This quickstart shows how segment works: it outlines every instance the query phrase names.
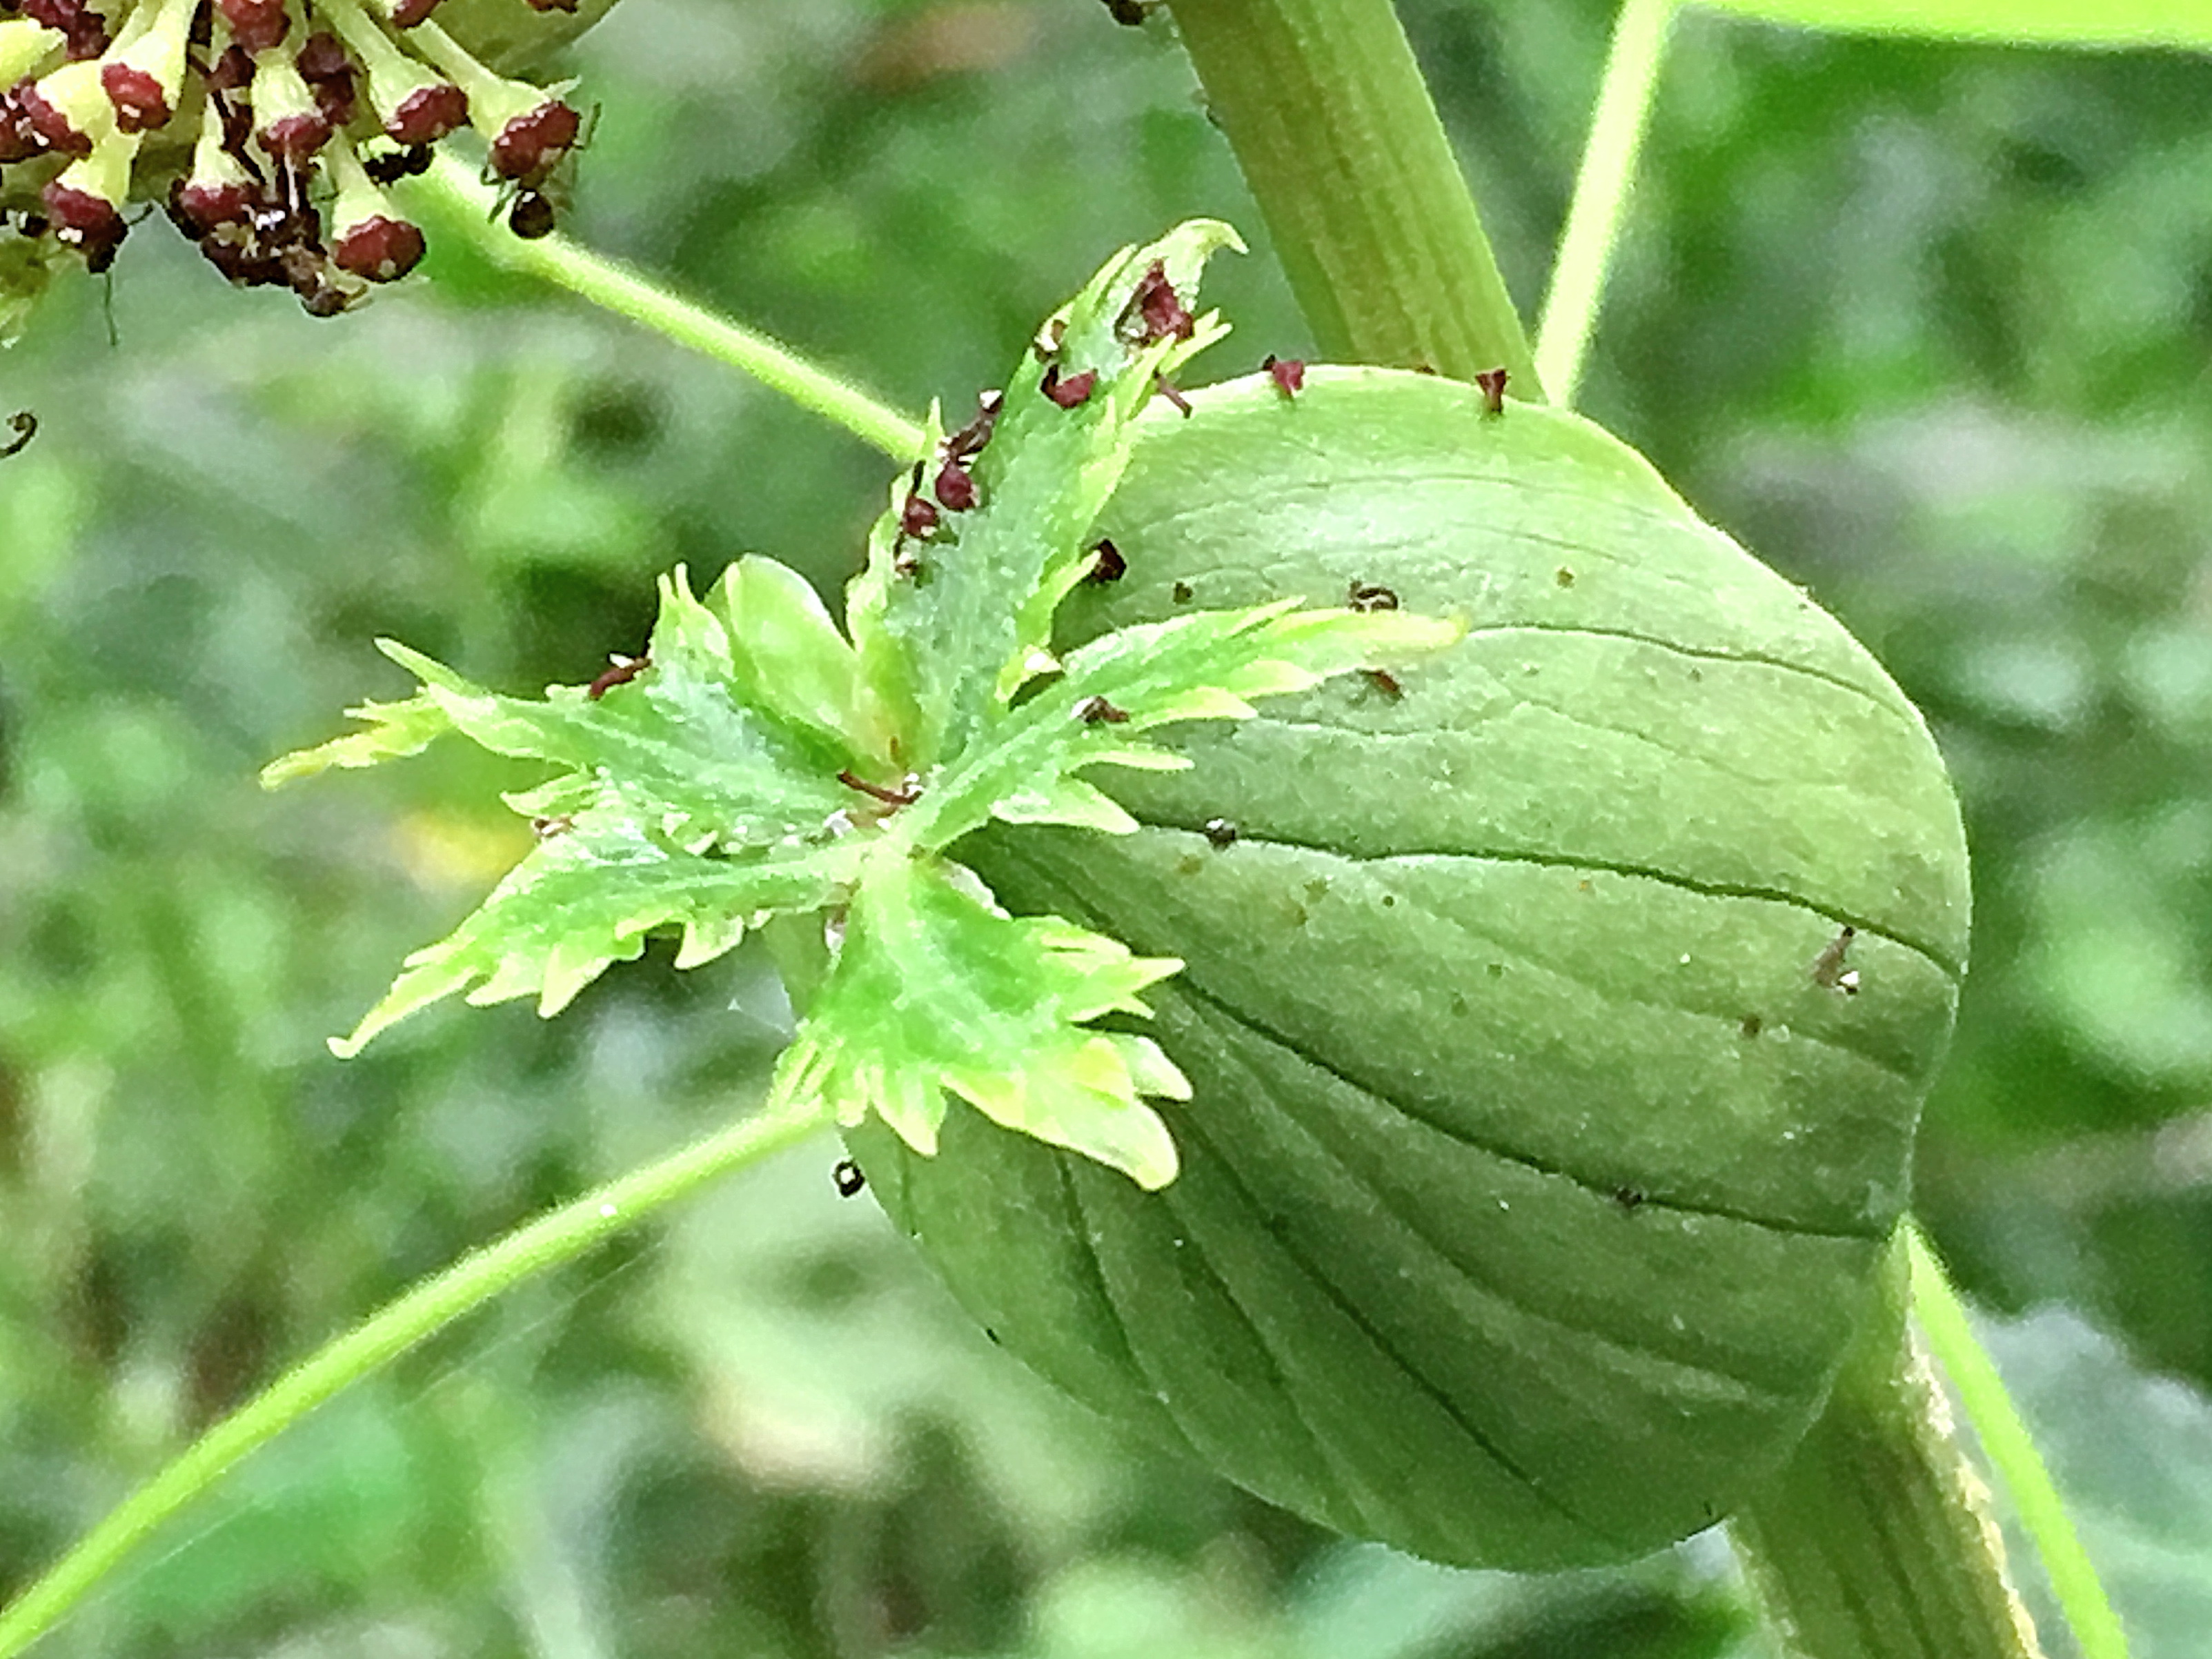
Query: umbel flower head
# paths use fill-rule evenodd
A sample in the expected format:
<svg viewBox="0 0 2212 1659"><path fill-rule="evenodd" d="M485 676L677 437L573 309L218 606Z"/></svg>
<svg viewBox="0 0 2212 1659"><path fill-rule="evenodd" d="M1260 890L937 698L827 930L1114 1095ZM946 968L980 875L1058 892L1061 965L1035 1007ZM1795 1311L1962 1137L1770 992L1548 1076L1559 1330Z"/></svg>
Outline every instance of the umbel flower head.
<svg viewBox="0 0 2212 1659"><path fill-rule="evenodd" d="M494 68L567 40L606 9L609 1L518 0L0 0L0 327L55 266L75 260L96 273L107 269L133 222L132 202L155 202L220 272L240 286L283 285L314 315L336 314L375 284L406 276L423 255L423 234L391 204L386 187L428 167L433 145L471 129L487 148L486 173L514 191L509 222L519 234L542 234L552 226L544 186L580 137L580 113L562 94Z"/></svg>

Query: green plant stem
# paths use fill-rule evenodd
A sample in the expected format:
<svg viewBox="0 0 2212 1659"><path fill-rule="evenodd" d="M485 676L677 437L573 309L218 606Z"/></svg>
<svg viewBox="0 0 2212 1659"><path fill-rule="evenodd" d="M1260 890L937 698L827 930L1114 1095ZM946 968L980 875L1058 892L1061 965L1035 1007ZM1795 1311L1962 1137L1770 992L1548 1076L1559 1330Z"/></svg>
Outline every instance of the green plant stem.
<svg viewBox="0 0 2212 1659"><path fill-rule="evenodd" d="M239 1461L320 1405L448 1324L534 1273L574 1258L621 1229L719 1176L792 1145L828 1124L818 1101L780 1101L774 1097L760 1112L646 1168L615 1180L470 1255L383 1308L279 1378L256 1398L216 1425L101 1521L0 1614L0 1659L12 1659L57 1624L113 1568Z"/></svg>
<svg viewBox="0 0 2212 1659"><path fill-rule="evenodd" d="M1405 367L1423 365L1462 380L1504 367L1517 395L1540 399L1542 388L1521 325L1419 69L1389 0L1171 0L1170 9L1202 83L1212 113L1231 142L1318 345L1331 359Z"/></svg>
<svg viewBox="0 0 2212 1659"><path fill-rule="evenodd" d="M770 337L687 301L619 263L589 252L558 233L533 241L516 237L500 222L495 194L458 162L441 155L427 175L411 183L412 198L434 204L442 234L468 236L494 264L550 282L700 354L733 367L903 464L920 455L924 440L921 426L837 376L817 367Z"/></svg>
<svg viewBox="0 0 2212 1659"><path fill-rule="evenodd" d="M1878 1304L1845 1363L1826 1409L1774 1479L1729 1523L1740 1556L1780 1639L1798 1659L2041 1659L2031 1623L2004 1577L2002 1546L1983 1488L1952 1434L1947 1409L1907 1318L1911 1291L1905 1244L1901 1235L1885 1267Z"/></svg>
<svg viewBox="0 0 2212 1659"><path fill-rule="evenodd" d="M1534 355L1538 373L1554 399L1565 407L1575 399L1644 135L1677 0L1625 0L1612 39L1591 128L1540 321Z"/></svg>
<svg viewBox="0 0 2212 1659"><path fill-rule="evenodd" d="M1907 1228L1915 1314L1933 1352L1966 1411L1977 1439L2007 1491L2021 1523L2033 1540L2060 1606L2085 1659L2127 1659L2125 1635L2069 1516L2051 1476L1988 1354L1974 1334L1965 1309L1941 1263L1917 1227Z"/></svg>

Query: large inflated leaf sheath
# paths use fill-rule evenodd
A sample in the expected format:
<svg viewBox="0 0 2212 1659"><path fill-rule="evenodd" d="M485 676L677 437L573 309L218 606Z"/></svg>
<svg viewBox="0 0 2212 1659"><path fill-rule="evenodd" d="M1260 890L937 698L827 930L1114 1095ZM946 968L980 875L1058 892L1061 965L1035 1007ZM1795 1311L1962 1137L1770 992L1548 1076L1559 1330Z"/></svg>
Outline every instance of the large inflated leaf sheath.
<svg viewBox="0 0 2212 1659"><path fill-rule="evenodd" d="M1291 400L1262 378L1202 395L1191 418L1148 416L1135 460L1103 520L1127 574L1066 605L1069 638L1192 609L1389 591L1407 609L1464 618L1467 637L1443 654L1268 702L1257 719L1174 732L1194 769L1099 777L1147 827L1134 836L998 829L962 848L1010 909L1075 918L1188 967L1152 993L1156 1033L1195 1085L1188 1106L1166 1105L1183 1173L1160 1194L955 1109L934 1159L864 1131L854 1142L881 1200L1002 1344L1079 1399L1321 1522L1446 1562L1540 1568L1625 1558L1711 1525L1773 1467L1819 1410L1905 1198L1915 1120L1948 1038L1968 941L1966 860L1953 791L1922 720L1870 656L1814 602L1696 516L1636 454L1585 422L1424 376L1327 369Z"/></svg>

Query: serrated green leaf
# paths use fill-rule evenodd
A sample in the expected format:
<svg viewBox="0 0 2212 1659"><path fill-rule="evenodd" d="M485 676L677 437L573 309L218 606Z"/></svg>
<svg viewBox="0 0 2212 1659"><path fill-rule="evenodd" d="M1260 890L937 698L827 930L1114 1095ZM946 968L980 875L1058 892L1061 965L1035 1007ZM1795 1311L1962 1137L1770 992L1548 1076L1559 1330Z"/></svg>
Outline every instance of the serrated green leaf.
<svg viewBox="0 0 2212 1659"><path fill-rule="evenodd" d="M1010 918L993 906L968 872L939 861L874 857L853 898L840 951L783 1065L779 1088L819 1094L848 1125L875 1113L918 1152L933 1155L951 1091L1007 1127L1087 1155L1155 1189L1172 1179L1177 1164L1172 1138L1144 1096L1188 1098L1188 1083L1148 1038L1091 1029L1086 1023L1109 1012L1147 1013L1138 994L1181 966L1174 960L1139 958L1117 942L1054 918Z"/></svg>
<svg viewBox="0 0 2212 1659"><path fill-rule="evenodd" d="M1194 297L1205 261L1224 247L1243 248L1232 228L1214 221L1193 221L1152 244L1120 251L1052 323L1059 345L1025 354L1008 385L989 439L971 462L979 504L966 511L941 510L935 530L920 540L902 533L900 511L908 484L902 479L871 538L869 564L854 583L848 606L863 676L903 733L902 765L918 772L963 754L1000 714L1021 684L1051 665L1046 649L1053 611L1089 564L1089 531L1127 462L1130 426L1163 378L1227 331L1212 315L1194 319L1188 337L1149 339L1127 322L1137 292L1155 264L1183 304ZM1087 398L1067 409L1045 393L1047 376L1096 376ZM931 447L919 475L921 491L930 491L944 453L933 422Z"/></svg>
<svg viewBox="0 0 2212 1659"><path fill-rule="evenodd" d="M531 816L558 816L611 793L638 823L683 843L732 849L819 837L830 818L855 802L836 773L867 757L834 746L829 733L800 727L746 700L724 622L693 596L682 568L661 582L661 608L644 668L593 698L586 688L556 686L543 701L501 696L395 641L379 641L380 649L424 682L422 696L455 729L495 753L546 761L565 774L509 802Z"/></svg>
<svg viewBox="0 0 2212 1659"><path fill-rule="evenodd" d="M860 849L854 841L757 851L739 858L711 858L684 851L641 827L619 805L609 805L546 836L447 939L412 954L392 987L347 1038L331 1040L332 1052L351 1058L382 1030L414 1011L459 992L477 1006L536 994L542 1017L556 1013L611 963L638 957L649 931L681 927L678 967L696 967L734 947L747 928L772 913L814 911L834 901L858 873Z"/></svg>
<svg viewBox="0 0 2212 1659"><path fill-rule="evenodd" d="M1012 710L989 742L937 776L921 799L891 821L890 833L926 851L942 848L993 817L1015 822L1056 822L1120 830L1127 824L1101 812L1081 794L1061 792L1061 781L1085 767L1109 764L1171 770L1178 764L1171 752L1132 740L1139 733L1180 720L1249 718L1251 699L1303 690L1328 676L1442 648L1461 637L1461 623L1395 611L1295 611L1292 599L1241 611L1204 612L1120 630L1086 645L1067 658L1063 678Z"/></svg>
<svg viewBox="0 0 2212 1659"><path fill-rule="evenodd" d="M733 672L744 701L813 732L825 741L892 769L887 732L860 684L857 657L811 585L795 571L775 560L756 556L741 559L727 567L705 602L728 629Z"/></svg>
<svg viewBox="0 0 2212 1659"><path fill-rule="evenodd" d="M269 763L259 775L264 788L271 788L330 769L363 768L419 753L439 737L454 728L443 707L424 692L399 702L388 703L367 702L347 711L350 717L370 723L368 730L349 733L313 747L289 753Z"/></svg>

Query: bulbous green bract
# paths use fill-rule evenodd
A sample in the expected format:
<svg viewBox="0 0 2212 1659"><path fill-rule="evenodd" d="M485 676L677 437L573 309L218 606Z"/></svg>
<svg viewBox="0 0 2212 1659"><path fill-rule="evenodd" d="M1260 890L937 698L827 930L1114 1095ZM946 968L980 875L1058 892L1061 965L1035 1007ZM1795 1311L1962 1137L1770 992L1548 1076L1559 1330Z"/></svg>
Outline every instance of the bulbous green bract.
<svg viewBox="0 0 2212 1659"><path fill-rule="evenodd" d="M1188 421L1162 413L1101 521L1127 570L1063 608L1073 638L1179 611L1347 595L1468 621L1462 643L1395 677L1346 678L1178 740L1194 769L1115 777L1111 793L1149 827L1131 836L997 828L962 848L1012 910L1066 915L1187 968L1150 992L1158 1036L1194 1087L1188 1104L1164 1103L1183 1172L1161 1193L963 1112L948 1115L938 1157L916 1157L878 1128L853 1137L873 1189L1001 1343L1081 1401L1328 1526L1451 1563L1537 1569L1628 1558L1725 1517L1819 1412L1905 1197L1916 1117L1948 1040L1968 939L1967 866L1954 793L1918 714L1866 652L1811 600L1695 516L1636 454L1577 417L1519 404L1491 416L1473 387L1377 370L1314 371L1294 398L1262 377L1200 396Z"/></svg>

